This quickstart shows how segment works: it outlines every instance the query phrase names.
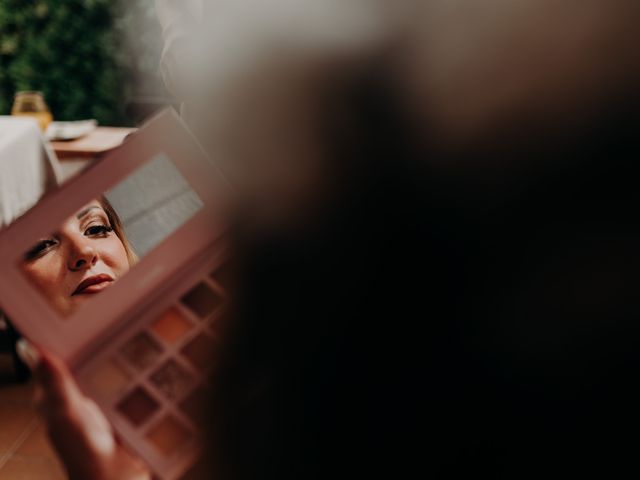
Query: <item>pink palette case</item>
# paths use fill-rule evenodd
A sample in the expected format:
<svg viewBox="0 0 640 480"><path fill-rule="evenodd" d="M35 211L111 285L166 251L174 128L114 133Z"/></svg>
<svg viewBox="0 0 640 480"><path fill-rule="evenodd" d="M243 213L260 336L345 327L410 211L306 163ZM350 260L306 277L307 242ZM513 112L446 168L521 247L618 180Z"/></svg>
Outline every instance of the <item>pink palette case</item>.
<svg viewBox="0 0 640 480"><path fill-rule="evenodd" d="M60 356L69 366L83 391L97 402L112 423L121 441L145 461L157 477L163 479L180 478L198 458L201 449L200 412L212 367L212 356L218 342L216 326L224 310L226 295L216 276L226 254L223 238L230 188L212 161L207 157L180 118L171 110L166 110L151 120L119 148L44 198L37 205L0 234L0 307L22 334L35 344ZM154 215L167 206L161 203L162 182L154 182L153 175L160 171L174 175L176 180L166 184L184 186L176 196L175 211L189 212L179 224L174 221L165 237L145 249L149 250L121 278L70 313L61 314L26 276L22 266L25 253L33 241L53 232L84 205L104 192L116 192L141 193L135 185L142 185L159 198L156 211L131 214L133 228L154 230ZM138 204L135 196L127 203L134 208Z"/></svg>

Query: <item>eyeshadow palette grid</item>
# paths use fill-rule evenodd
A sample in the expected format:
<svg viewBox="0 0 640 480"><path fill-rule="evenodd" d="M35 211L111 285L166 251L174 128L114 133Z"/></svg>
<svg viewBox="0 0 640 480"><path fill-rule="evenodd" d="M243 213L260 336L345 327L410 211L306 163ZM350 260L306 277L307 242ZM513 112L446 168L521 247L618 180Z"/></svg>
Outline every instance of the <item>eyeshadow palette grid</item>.
<svg viewBox="0 0 640 480"><path fill-rule="evenodd" d="M212 372L218 338L215 329L216 323L225 310L226 293L214 279L215 271L205 278L201 278L180 296L180 300L163 307L162 311L123 333L116 347L95 356L79 375L80 382L105 410L111 421L125 431L145 457L154 459L153 463L178 472L194 461L199 452L201 400L209 386L208 379ZM176 478L170 473L163 474L163 478ZM183 461L176 461L183 455Z"/></svg>

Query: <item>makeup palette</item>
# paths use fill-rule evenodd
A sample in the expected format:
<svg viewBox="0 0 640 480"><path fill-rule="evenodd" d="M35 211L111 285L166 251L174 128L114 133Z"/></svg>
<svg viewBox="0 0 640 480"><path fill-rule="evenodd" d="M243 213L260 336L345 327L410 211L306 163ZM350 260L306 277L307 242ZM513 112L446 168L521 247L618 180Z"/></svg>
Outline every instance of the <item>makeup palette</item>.
<svg viewBox="0 0 640 480"><path fill-rule="evenodd" d="M0 235L0 306L30 341L56 354L66 361L84 392L95 400L113 425L122 443L144 460L157 478L169 480L180 478L196 461L201 452L203 417L207 412L207 395L219 345L219 321L226 308L227 294L218 281L218 274L225 259L224 214L230 193L228 186L210 159L204 155L184 124L172 111L165 111L138 132L119 149L51 194ZM118 192L111 204L131 205L131 213L124 218L124 228L134 232L153 232L154 238L133 239L140 245L155 245L120 278L98 294L89 295L73 310L63 313L47 295L25 272L24 253L36 239L51 235L56 241L42 255L56 255L55 245L65 241L56 232L59 225L102 192ZM167 182L158 172L173 176ZM147 184L150 194L138 201L144 195ZM157 188L164 181L167 188ZM137 205L145 206L134 212Z"/></svg>
<svg viewBox="0 0 640 480"><path fill-rule="evenodd" d="M148 316L148 320L128 328L103 353L93 356L77 376L77 380L89 394L98 399L101 407L112 414L110 419L142 456L157 466L158 470L168 472L177 461L181 462L180 473L195 461L200 450L201 426L205 413L210 372L214 364L217 344L216 319L224 311L225 293L220 285L210 277L195 279L195 283L183 294L174 291L177 300L153 308L154 313Z"/></svg>

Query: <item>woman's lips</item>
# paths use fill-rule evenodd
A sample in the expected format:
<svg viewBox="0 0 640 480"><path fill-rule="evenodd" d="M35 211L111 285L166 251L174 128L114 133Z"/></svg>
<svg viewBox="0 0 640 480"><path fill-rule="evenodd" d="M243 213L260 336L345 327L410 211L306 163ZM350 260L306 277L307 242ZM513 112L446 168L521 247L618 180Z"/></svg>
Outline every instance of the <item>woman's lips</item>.
<svg viewBox="0 0 640 480"><path fill-rule="evenodd" d="M103 274L92 276L87 278L81 282L72 294L72 296L82 294L90 294L97 293L101 291L112 283L114 279L109 275Z"/></svg>

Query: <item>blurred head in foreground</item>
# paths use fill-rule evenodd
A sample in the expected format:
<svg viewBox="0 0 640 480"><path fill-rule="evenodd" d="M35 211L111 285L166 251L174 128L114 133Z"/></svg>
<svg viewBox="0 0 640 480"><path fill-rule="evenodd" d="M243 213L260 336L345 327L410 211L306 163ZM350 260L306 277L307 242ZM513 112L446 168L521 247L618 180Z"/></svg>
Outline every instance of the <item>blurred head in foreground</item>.
<svg viewBox="0 0 640 480"><path fill-rule="evenodd" d="M636 374L640 365L639 281L638 156L639 107L636 94L640 64L637 56L639 5L634 0L547 1L317 2L282 2L264 10L250 2L211 6L204 18L209 37L191 102L192 122L238 190L245 222L238 316L220 372L214 426L218 462L231 478L319 478L384 474L394 478L419 472L441 479L479 472L498 478L536 478L552 469L566 475L632 466L633 446L621 440L625 431L638 429Z"/></svg>

